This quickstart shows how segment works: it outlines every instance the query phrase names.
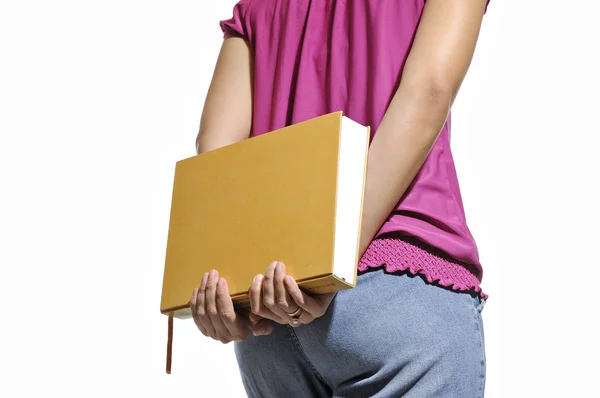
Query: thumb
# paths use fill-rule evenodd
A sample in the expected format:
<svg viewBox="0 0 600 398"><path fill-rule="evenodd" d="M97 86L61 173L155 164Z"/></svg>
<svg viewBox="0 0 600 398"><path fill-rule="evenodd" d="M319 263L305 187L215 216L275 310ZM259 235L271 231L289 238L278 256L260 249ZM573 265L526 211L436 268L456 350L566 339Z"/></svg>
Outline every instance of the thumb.
<svg viewBox="0 0 600 398"><path fill-rule="evenodd" d="M260 320L254 325L253 330L255 336L262 335L267 335L272 333L273 329L273 327L272 320L264 318Z"/></svg>
<svg viewBox="0 0 600 398"><path fill-rule="evenodd" d="M252 326L254 327L254 325L262 319L264 319L263 317L257 314L250 312L249 315L249 319Z"/></svg>
<svg viewBox="0 0 600 398"><path fill-rule="evenodd" d="M317 303L321 306L326 306L328 307L329 305L333 300L339 291L323 294L319 294L312 297L317 301Z"/></svg>

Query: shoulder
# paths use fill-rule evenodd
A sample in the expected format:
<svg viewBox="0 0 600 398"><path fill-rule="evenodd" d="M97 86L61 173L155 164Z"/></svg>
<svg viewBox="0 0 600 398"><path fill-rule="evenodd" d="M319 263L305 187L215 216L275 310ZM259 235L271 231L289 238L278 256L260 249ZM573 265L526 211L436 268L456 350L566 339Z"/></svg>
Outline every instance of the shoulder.
<svg viewBox="0 0 600 398"><path fill-rule="evenodd" d="M260 16L264 15L266 11L272 10L276 7L277 0L240 0L234 5L231 17L220 21L220 25L225 37L232 36L240 36L252 42L256 29L260 26L258 20Z"/></svg>
<svg viewBox="0 0 600 398"><path fill-rule="evenodd" d="M272 34L281 34L288 28L292 28L299 24L303 26L312 1L308 0L240 0L233 6L233 13L232 18L220 21L221 28L226 36L231 35L241 36L252 42L258 33L262 33L268 36Z"/></svg>

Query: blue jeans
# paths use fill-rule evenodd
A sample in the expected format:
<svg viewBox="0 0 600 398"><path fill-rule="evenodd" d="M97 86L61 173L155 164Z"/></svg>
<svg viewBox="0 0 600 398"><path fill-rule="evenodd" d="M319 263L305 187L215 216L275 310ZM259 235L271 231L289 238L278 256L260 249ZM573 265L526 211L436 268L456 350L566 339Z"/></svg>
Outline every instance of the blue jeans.
<svg viewBox="0 0 600 398"><path fill-rule="evenodd" d="M470 398L483 397L486 371L484 332L481 312L486 302L467 293L460 293L426 283L422 278L403 274L389 274L381 268L359 274L356 288L338 292L324 316L298 328L274 323L273 334L255 337L251 334L245 341L233 343L244 387L249 397L419 397L451 397Z"/></svg>

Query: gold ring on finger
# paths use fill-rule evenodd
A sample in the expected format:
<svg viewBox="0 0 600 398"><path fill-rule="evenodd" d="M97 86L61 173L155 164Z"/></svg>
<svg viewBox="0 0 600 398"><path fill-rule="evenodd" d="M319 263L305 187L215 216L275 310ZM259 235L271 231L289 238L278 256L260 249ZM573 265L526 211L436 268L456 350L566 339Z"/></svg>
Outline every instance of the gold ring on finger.
<svg viewBox="0 0 600 398"><path fill-rule="evenodd" d="M286 312L289 317L292 318L292 322L294 325L298 325L300 323L300 319L304 311L302 307L299 307L297 310L292 313L288 313Z"/></svg>

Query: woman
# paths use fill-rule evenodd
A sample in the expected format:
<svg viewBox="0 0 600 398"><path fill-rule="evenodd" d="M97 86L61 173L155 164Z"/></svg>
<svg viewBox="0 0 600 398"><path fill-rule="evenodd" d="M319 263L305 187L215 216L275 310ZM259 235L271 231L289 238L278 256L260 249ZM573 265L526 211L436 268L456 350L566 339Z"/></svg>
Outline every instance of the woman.
<svg viewBox="0 0 600 398"><path fill-rule="evenodd" d="M361 235L358 286L334 294L307 296L285 272L285 265L275 262L249 286L252 314L235 313L225 281L216 269L205 275L190 299L195 321L203 334L225 343L233 341L245 389L252 397L398 397L483 397L486 365L481 313L487 295L480 290L482 271L475 243L467 226L450 146L450 109L473 56L487 0L242 0L235 6L233 18L221 22L225 37L205 104L196 145L198 154L339 109L349 118L372 127Z"/></svg>

